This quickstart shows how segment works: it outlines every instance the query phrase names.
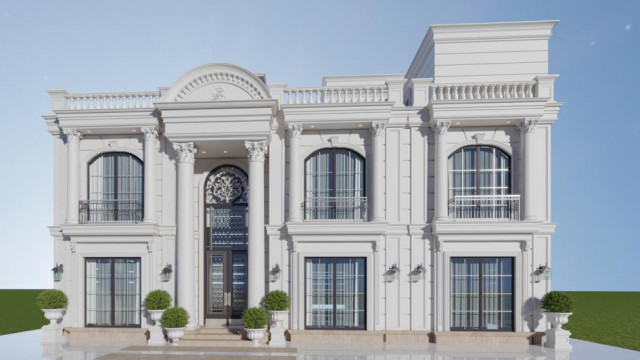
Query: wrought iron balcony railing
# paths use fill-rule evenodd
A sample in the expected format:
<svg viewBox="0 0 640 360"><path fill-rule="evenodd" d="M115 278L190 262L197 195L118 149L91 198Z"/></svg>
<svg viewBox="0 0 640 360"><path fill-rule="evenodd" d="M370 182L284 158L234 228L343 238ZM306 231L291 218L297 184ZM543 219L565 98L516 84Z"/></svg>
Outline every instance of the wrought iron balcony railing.
<svg viewBox="0 0 640 360"><path fill-rule="evenodd" d="M137 223L143 221L143 206L141 202L136 200L81 200L79 203L79 222L83 224L94 223Z"/></svg>
<svg viewBox="0 0 640 360"><path fill-rule="evenodd" d="M367 217L367 204L366 197L312 197L305 199L304 207L305 221L317 222L332 221L341 221L348 222L365 221Z"/></svg>
<svg viewBox="0 0 640 360"><path fill-rule="evenodd" d="M520 220L520 195L461 195L452 197L449 201L449 216L452 220L475 221L516 221Z"/></svg>

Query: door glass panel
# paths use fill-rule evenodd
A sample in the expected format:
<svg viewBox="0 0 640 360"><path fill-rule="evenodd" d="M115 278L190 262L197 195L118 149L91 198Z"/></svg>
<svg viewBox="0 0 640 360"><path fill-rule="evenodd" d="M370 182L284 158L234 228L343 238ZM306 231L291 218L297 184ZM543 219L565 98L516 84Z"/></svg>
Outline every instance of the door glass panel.
<svg viewBox="0 0 640 360"><path fill-rule="evenodd" d="M314 258L306 260L306 323L308 328L333 328L333 311L334 307L333 298L334 285L333 280L333 275L334 267L332 258Z"/></svg>
<svg viewBox="0 0 640 360"><path fill-rule="evenodd" d="M87 325L102 326L112 326L111 319L111 263L110 259L86 259L86 321Z"/></svg>
<svg viewBox="0 0 640 360"><path fill-rule="evenodd" d="M480 327L479 314L479 276L480 260L475 258L451 258L451 329L476 329Z"/></svg>
<svg viewBox="0 0 640 360"><path fill-rule="evenodd" d="M140 295L140 259L115 259L114 276L114 298L115 326L123 326L140 325L141 300Z"/></svg>
<svg viewBox="0 0 640 360"><path fill-rule="evenodd" d="M335 309L336 313L336 328L364 328L365 322L365 272L364 259L360 258L338 258L336 261L336 285L335 289L336 295L336 305Z"/></svg>
<svg viewBox="0 0 640 360"><path fill-rule="evenodd" d="M482 287L483 295L482 299L483 305L483 321L484 327L488 330L512 330L512 294L510 285L513 281L512 259L508 258L486 258L482 260ZM510 286L503 286L508 283Z"/></svg>
<svg viewBox="0 0 640 360"><path fill-rule="evenodd" d="M233 315L240 316L242 312L247 306L246 301L247 303L247 253L232 253L231 272L231 289L232 287L231 310Z"/></svg>
<svg viewBox="0 0 640 360"><path fill-rule="evenodd" d="M211 249L218 247L246 248L248 239L248 218L247 213L248 207L243 205L223 206L210 206L211 226L211 241L209 247Z"/></svg>
<svg viewBox="0 0 640 360"><path fill-rule="evenodd" d="M209 253L208 256L209 273L208 296L208 301L207 308L209 314L224 313L224 306L224 257L223 253Z"/></svg>

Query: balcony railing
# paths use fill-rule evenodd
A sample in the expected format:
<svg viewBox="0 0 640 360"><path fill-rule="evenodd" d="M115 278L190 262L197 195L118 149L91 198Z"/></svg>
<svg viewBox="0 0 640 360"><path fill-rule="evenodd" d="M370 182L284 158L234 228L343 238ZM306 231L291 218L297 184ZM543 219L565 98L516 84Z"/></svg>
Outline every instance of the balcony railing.
<svg viewBox="0 0 640 360"><path fill-rule="evenodd" d="M71 94L65 95L65 108L68 110L101 110L124 109L153 108L155 102L159 101L161 92L153 91L148 92L109 93L93 94Z"/></svg>
<svg viewBox="0 0 640 360"><path fill-rule="evenodd" d="M365 221L367 217L367 204L366 197L313 197L311 198L306 198L304 205L305 220L313 222L338 221L350 222Z"/></svg>
<svg viewBox="0 0 640 360"><path fill-rule="evenodd" d="M388 100L388 88L385 86L373 86L369 87L322 87L300 88L288 88L284 90L284 95L283 104L320 104L343 103L369 103L384 102Z"/></svg>
<svg viewBox="0 0 640 360"><path fill-rule="evenodd" d="M83 224L96 223L137 223L143 221L143 206L141 202L136 200L81 200L79 203L79 222Z"/></svg>
<svg viewBox="0 0 640 360"><path fill-rule="evenodd" d="M455 196L449 200L449 215L452 220L473 221L516 221L520 220L520 195L463 195L461 196Z"/></svg>
<svg viewBox="0 0 640 360"><path fill-rule="evenodd" d="M446 84L433 84L431 87L431 100L436 101L480 100L528 99L536 97L536 81L530 81L528 82L485 83Z"/></svg>

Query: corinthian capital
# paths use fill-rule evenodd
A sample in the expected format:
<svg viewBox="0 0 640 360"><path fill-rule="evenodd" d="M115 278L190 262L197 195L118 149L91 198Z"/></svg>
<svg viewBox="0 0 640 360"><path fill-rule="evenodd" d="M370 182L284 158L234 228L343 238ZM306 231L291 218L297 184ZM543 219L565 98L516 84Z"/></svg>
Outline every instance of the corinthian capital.
<svg viewBox="0 0 640 360"><path fill-rule="evenodd" d="M189 142L187 143L174 143L173 146L174 150L178 153L178 162L194 162L197 151L195 147L193 142Z"/></svg>
<svg viewBox="0 0 640 360"><path fill-rule="evenodd" d="M64 129L63 132L66 137L68 143L78 143L82 138L83 137L81 133L76 129Z"/></svg>
<svg viewBox="0 0 640 360"><path fill-rule="evenodd" d="M288 127L288 137L291 138L299 137L302 132L302 125L298 124L289 124Z"/></svg>
<svg viewBox="0 0 640 360"><path fill-rule="evenodd" d="M383 122L372 122L370 130L373 135L375 136L379 136L383 135L386 128L386 124Z"/></svg>
<svg viewBox="0 0 640 360"><path fill-rule="evenodd" d="M447 120L438 120L431 123L431 127L434 133L435 133L439 135L443 135L447 134L448 130L449 127L451 122Z"/></svg>
<svg viewBox="0 0 640 360"><path fill-rule="evenodd" d="M522 133L533 133L538 124L538 119L528 118L523 119L518 125L518 127Z"/></svg>
<svg viewBox="0 0 640 360"><path fill-rule="evenodd" d="M158 134L157 129L156 127L145 127L141 128L141 130L144 135L146 141L154 140L156 139Z"/></svg>
<svg viewBox="0 0 640 360"><path fill-rule="evenodd" d="M249 161L264 161L265 154L267 153L267 142L264 140L260 141L245 141L245 147L248 153L248 157Z"/></svg>

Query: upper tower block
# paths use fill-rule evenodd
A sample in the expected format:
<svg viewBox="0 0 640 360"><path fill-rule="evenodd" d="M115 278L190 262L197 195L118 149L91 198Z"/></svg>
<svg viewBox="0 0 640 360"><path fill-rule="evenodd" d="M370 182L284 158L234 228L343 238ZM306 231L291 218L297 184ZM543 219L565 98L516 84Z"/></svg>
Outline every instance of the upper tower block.
<svg viewBox="0 0 640 360"><path fill-rule="evenodd" d="M432 25L425 36L406 74L406 78L433 78L434 83L486 82L519 81L533 80L536 76L548 74L548 41L552 33L551 31L557 22L556 20L512 22L450 25Z"/></svg>

